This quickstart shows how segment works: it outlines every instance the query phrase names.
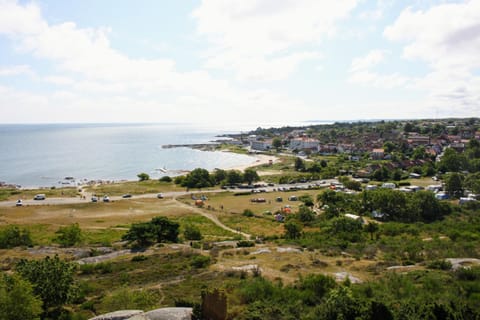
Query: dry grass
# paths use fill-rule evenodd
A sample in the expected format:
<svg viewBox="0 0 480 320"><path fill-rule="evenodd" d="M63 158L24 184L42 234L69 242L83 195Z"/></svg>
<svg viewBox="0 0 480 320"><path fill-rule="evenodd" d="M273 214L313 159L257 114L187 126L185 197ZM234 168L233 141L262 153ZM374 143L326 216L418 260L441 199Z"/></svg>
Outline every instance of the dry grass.
<svg viewBox="0 0 480 320"><path fill-rule="evenodd" d="M185 189L172 183L161 182L157 180L149 180L147 181L131 181L118 183L106 184L99 184L99 185L84 187L89 192L99 194L101 195L106 194L113 196L119 196L128 193L135 195L143 194L147 194L170 191L184 191Z"/></svg>

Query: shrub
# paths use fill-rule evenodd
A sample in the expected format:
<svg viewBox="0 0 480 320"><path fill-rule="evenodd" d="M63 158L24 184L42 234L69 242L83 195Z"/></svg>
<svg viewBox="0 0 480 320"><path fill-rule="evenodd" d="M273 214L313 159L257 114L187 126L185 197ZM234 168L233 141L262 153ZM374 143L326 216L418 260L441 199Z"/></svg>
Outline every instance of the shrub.
<svg viewBox="0 0 480 320"><path fill-rule="evenodd" d="M252 241L242 240L237 242L237 247L254 247L255 245L256 244Z"/></svg>
<svg viewBox="0 0 480 320"><path fill-rule="evenodd" d="M60 229L56 231L57 237L53 240L58 243L63 247L68 247L73 246L81 242L82 240L82 233L78 223L76 223L69 226L58 228Z"/></svg>
<svg viewBox="0 0 480 320"><path fill-rule="evenodd" d="M32 242L29 231L25 229L22 229L17 226L13 225L9 225L4 229L0 231L0 249L6 249L15 247L20 246L32 246Z"/></svg>
<svg viewBox="0 0 480 320"><path fill-rule="evenodd" d="M133 257L132 257L131 261L134 262L139 262L143 261L148 260L148 257L143 255L137 255Z"/></svg>
<svg viewBox="0 0 480 320"><path fill-rule="evenodd" d="M173 181L171 177L167 176L164 176L159 179L160 182L164 182L171 183Z"/></svg>
<svg viewBox="0 0 480 320"><path fill-rule="evenodd" d="M427 267L431 269L448 270L452 269L452 265L449 261L445 260L435 260L428 263Z"/></svg>
<svg viewBox="0 0 480 320"><path fill-rule="evenodd" d="M158 242L168 241L173 242L177 242L178 238L178 234L179 224L175 222L171 221L165 217L158 216L153 218L150 222L136 223L132 224L128 232L121 238L130 242L136 241L139 246L147 246L153 243Z"/></svg>
<svg viewBox="0 0 480 320"><path fill-rule="evenodd" d="M254 215L254 213L249 209L245 209L243 212L243 216L249 217L253 217Z"/></svg>
<svg viewBox="0 0 480 320"><path fill-rule="evenodd" d="M150 179L150 176L146 173L142 173L144 172L137 174L137 176L139 179L139 181L146 181Z"/></svg>
<svg viewBox="0 0 480 320"><path fill-rule="evenodd" d="M190 263L192 267L197 268L202 268L206 267L210 264L211 260L212 259L208 256L198 255L194 257Z"/></svg>
<svg viewBox="0 0 480 320"><path fill-rule="evenodd" d="M191 225L187 225L185 228L184 232L184 236L186 240L200 240L202 239L202 235L198 227Z"/></svg>

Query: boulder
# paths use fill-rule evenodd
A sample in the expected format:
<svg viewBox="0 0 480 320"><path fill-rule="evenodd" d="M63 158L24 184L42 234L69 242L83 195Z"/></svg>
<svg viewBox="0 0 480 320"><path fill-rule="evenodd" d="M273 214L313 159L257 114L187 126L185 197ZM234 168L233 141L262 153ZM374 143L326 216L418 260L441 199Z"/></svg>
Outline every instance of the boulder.
<svg viewBox="0 0 480 320"><path fill-rule="evenodd" d="M192 320L192 315L193 309L186 307L172 307L168 308L164 308L153 310L143 314L150 320Z"/></svg>
<svg viewBox="0 0 480 320"><path fill-rule="evenodd" d="M133 316L140 315L144 313L143 310L119 310L121 311L117 311L97 316L93 318L89 319L90 320L126 320L132 318Z"/></svg>

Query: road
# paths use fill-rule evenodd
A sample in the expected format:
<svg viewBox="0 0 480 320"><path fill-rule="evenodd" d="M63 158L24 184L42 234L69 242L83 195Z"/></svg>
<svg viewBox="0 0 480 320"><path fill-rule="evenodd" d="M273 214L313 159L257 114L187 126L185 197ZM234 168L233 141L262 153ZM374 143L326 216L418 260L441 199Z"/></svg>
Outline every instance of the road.
<svg viewBox="0 0 480 320"><path fill-rule="evenodd" d="M48 198L44 200L22 200L23 206L50 205L63 205L85 203L90 202L91 194L84 193L85 199L80 197L58 198ZM296 188L300 190L309 188L307 186L315 185L319 187L328 187L332 183L338 183L337 179L326 179L324 180L312 181L304 183L290 184L280 184L273 186L263 187L259 188L267 191L268 192L285 189ZM162 193L164 197L175 198L181 196L192 194L201 194L223 192L227 190L219 189L212 189L214 190L190 191L186 191L164 192ZM157 193L134 195L130 198L123 198L120 196L109 196L110 201L128 201L132 199L140 199L157 198ZM10 201L0 201L0 207L12 207L16 205L16 200ZM229 189L230 192L241 191L256 190L254 189ZM102 198L99 198L99 202L101 202Z"/></svg>

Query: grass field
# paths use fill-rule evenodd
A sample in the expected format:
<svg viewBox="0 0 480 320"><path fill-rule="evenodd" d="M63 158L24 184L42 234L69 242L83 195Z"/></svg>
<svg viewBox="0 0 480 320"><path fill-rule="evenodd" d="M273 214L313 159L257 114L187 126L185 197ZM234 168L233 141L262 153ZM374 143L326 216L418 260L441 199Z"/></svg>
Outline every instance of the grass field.
<svg viewBox="0 0 480 320"><path fill-rule="evenodd" d="M26 189L1 188L0 189L0 201L6 200L27 199L32 199L37 194L44 194L48 197L74 197L78 195L78 190L74 187L70 187L66 188L58 188Z"/></svg>
<svg viewBox="0 0 480 320"><path fill-rule="evenodd" d="M107 194L111 196L118 196L129 193L133 195L156 193L160 192L173 191L184 191L185 189L172 183L161 182L157 180L148 180L146 181L131 181L118 183L106 184L100 184L98 185L85 187L85 190L94 194L103 195Z"/></svg>

